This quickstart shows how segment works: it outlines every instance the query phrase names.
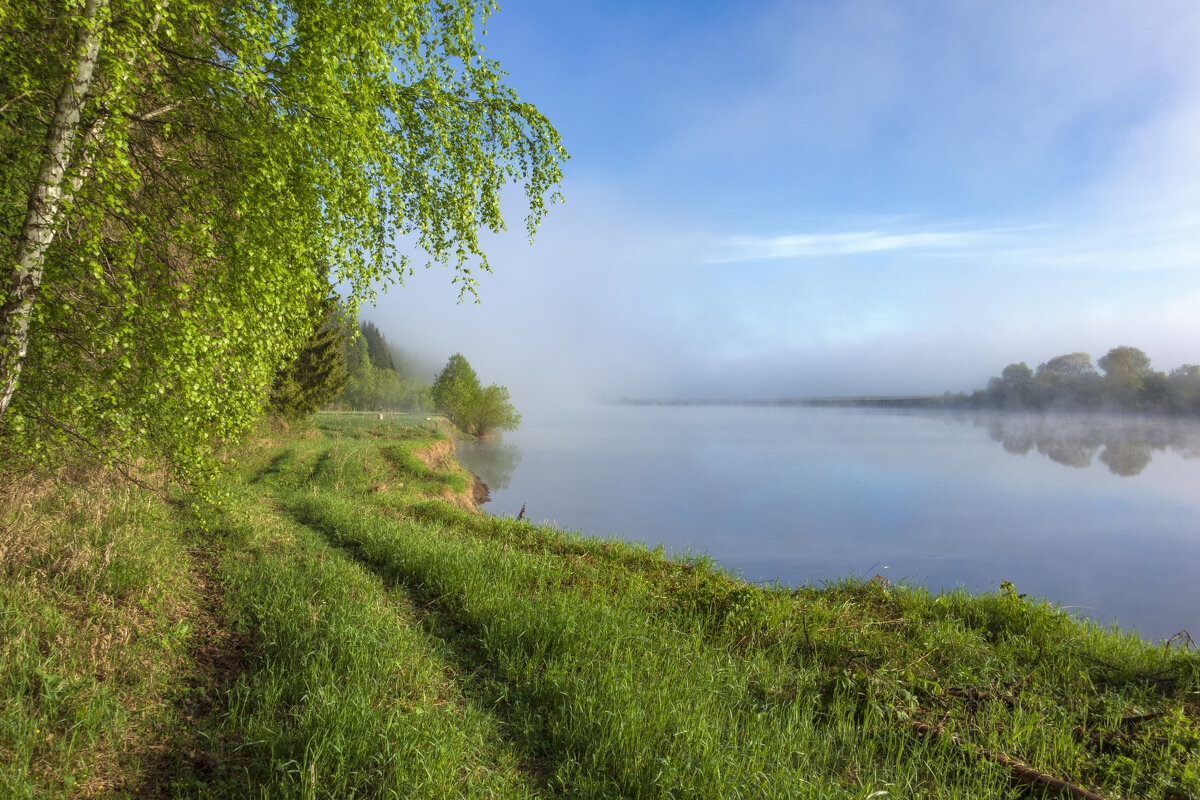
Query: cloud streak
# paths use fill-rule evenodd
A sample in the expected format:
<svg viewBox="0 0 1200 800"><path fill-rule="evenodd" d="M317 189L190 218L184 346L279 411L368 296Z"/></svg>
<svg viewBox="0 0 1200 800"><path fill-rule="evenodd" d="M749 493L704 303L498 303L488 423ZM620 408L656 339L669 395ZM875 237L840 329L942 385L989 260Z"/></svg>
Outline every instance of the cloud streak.
<svg viewBox="0 0 1200 800"><path fill-rule="evenodd" d="M981 246L987 237L987 232L939 232L929 231L889 232L872 230L835 233L815 233L772 236L744 236L727 238L720 241L710 259L710 263L725 263L762 260L876 253L903 250L962 250Z"/></svg>

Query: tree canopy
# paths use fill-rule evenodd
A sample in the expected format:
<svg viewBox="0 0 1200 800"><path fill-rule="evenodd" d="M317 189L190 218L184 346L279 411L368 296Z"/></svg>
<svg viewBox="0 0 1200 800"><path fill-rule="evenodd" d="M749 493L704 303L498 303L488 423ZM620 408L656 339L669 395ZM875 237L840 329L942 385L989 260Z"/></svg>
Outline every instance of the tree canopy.
<svg viewBox="0 0 1200 800"><path fill-rule="evenodd" d="M391 353L385 338L377 326L369 320L359 323L360 335L365 339L371 364L376 367L395 371Z"/></svg>
<svg viewBox="0 0 1200 800"><path fill-rule="evenodd" d="M1120 389L1131 392L1137 392L1144 388L1144 379L1151 371L1151 359L1142 351L1136 347L1122 346L1112 349L1096 363L1104 370L1106 379Z"/></svg>
<svg viewBox="0 0 1200 800"><path fill-rule="evenodd" d="M0 0L0 215L9 268L0 290L0 440L9 456L47 457L60 447L82 445L113 465L163 461L184 478L210 471L215 447L245 431L258 415L280 366L296 355L310 334L311 303L325 295L324 269L351 293L350 308L381 282L401 280L412 265L395 248L399 240L422 250L429 262L450 265L463 292L474 291L474 271L488 268L478 232L503 228L499 194L508 181L522 184L527 199L526 228L532 234L554 192L566 154L551 123L503 82L503 73L477 43L492 5L484 0L407 4L370 0L329 4L305 2L93 0L31 4Z"/></svg>
<svg viewBox="0 0 1200 800"><path fill-rule="evenodd" d="M432 397L435 408L445 414L459 427L466 430L466 418L470 405L474 398L481 390L481 384L475 371L461 353L455 353L448 360L445 366L436 378L432 386Z"/></svg>
<svg viewBox="0 0 1200 800"><path fill-rule="evenodd" d="M480 437L485 437L497 430L514 430L519 424L521 418L511 403L508 388L493 384L483 388L474 370L461 354L456 353L449 358L441 373L436 378L432 388L432 396L435 407L442 412L459 428L465 432Z"/></svg>
<svg viewBox="0 0 1200 800"><path fill-rule="evenodd" d="M1080 379L1096 373L1088 354L1080 352L1073 353L1057 356L1038 366L1036 373L1039 379L1048 382L1071 381Z"/></svg>
<svg viewBox="0 0 1200 800"><path fill-rule="evenodd" d="M1088 354L1079 352L1057 356L1040 365L1034 373L1023 363L1007 365L999 377L990 379L987 390L977 391L963 402L978 407L1043 410L1052 409L1130 411L1181 414L1200 414L1200 368L1186 363L1167 374L1152 369L1150 357L1137 347L1119 346L1112 349L1095 363L1105 372L1102 377L1095 369Z"/></svg>

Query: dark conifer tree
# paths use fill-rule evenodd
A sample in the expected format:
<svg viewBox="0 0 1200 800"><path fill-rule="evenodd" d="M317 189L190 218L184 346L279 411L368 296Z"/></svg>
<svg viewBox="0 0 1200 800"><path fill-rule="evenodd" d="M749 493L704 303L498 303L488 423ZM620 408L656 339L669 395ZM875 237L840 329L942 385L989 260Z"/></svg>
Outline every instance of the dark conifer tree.
<svg viewBox="0 0 1200 800"><path fill-rule="evenodd" d="M371 364L376 367L395 371L395 366L386 340L376 325L369 321L365 321L360 324L360 331L367 343Z"/></svg>
<svg viewBox="0 0 1200 800"><path fill-rule="evenodd" d="M289 419L298 419L317 411L336 397L348 380L344 350L347 334L337 296L331 289L330 293L319 303L314 304L311 317L313 332L294 360L277 373L269 401L270 410Z"/></svg>

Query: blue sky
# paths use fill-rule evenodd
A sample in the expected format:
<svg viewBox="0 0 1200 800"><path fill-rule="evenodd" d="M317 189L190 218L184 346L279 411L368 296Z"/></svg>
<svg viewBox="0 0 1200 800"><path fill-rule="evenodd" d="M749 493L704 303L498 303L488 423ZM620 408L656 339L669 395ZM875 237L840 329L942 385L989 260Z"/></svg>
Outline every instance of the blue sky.
<svg viewBox="0 0 1200 800"><path fill-rule="evenodd" d="M840 2L604 2L584 0L503 0L487 27L486 51L509 71L511 84L553 120L571 153L563 194L531 247L521 234L520 206L513 203L509 233L488 241L494 273L482 279L481 304L459 303L445 271L419 271L363 312L394 342L438 363L461 350L486 380L508 384L516 404L628 396L730 397L929 393L978 387L1010 361L1037 362L1080 349L1097 358L1116 345L1138 345L1163 369L1200 361L1200 4L1193 2L960 2L872 0Z"/></svg>

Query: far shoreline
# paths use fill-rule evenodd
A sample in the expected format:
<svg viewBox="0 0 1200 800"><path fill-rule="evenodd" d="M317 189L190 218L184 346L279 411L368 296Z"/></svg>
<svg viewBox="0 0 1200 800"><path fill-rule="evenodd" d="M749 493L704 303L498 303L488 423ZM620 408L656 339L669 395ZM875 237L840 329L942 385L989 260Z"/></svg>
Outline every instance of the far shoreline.
<svg viewBox="0 0 1200 800"><path fill-rule="evenodd" d="M1197 419L1197 414L1156 409L1135 409L1107 406L1095 407L1070 405L1028 406L999 406L975 403L969 396L957 395L905 396L857 396L745 399L682 399L626 398L605 403L607 405L646 407L820 408L905 410L1046 415L1087 415L1148 418L1157 419Z"/></svg>

